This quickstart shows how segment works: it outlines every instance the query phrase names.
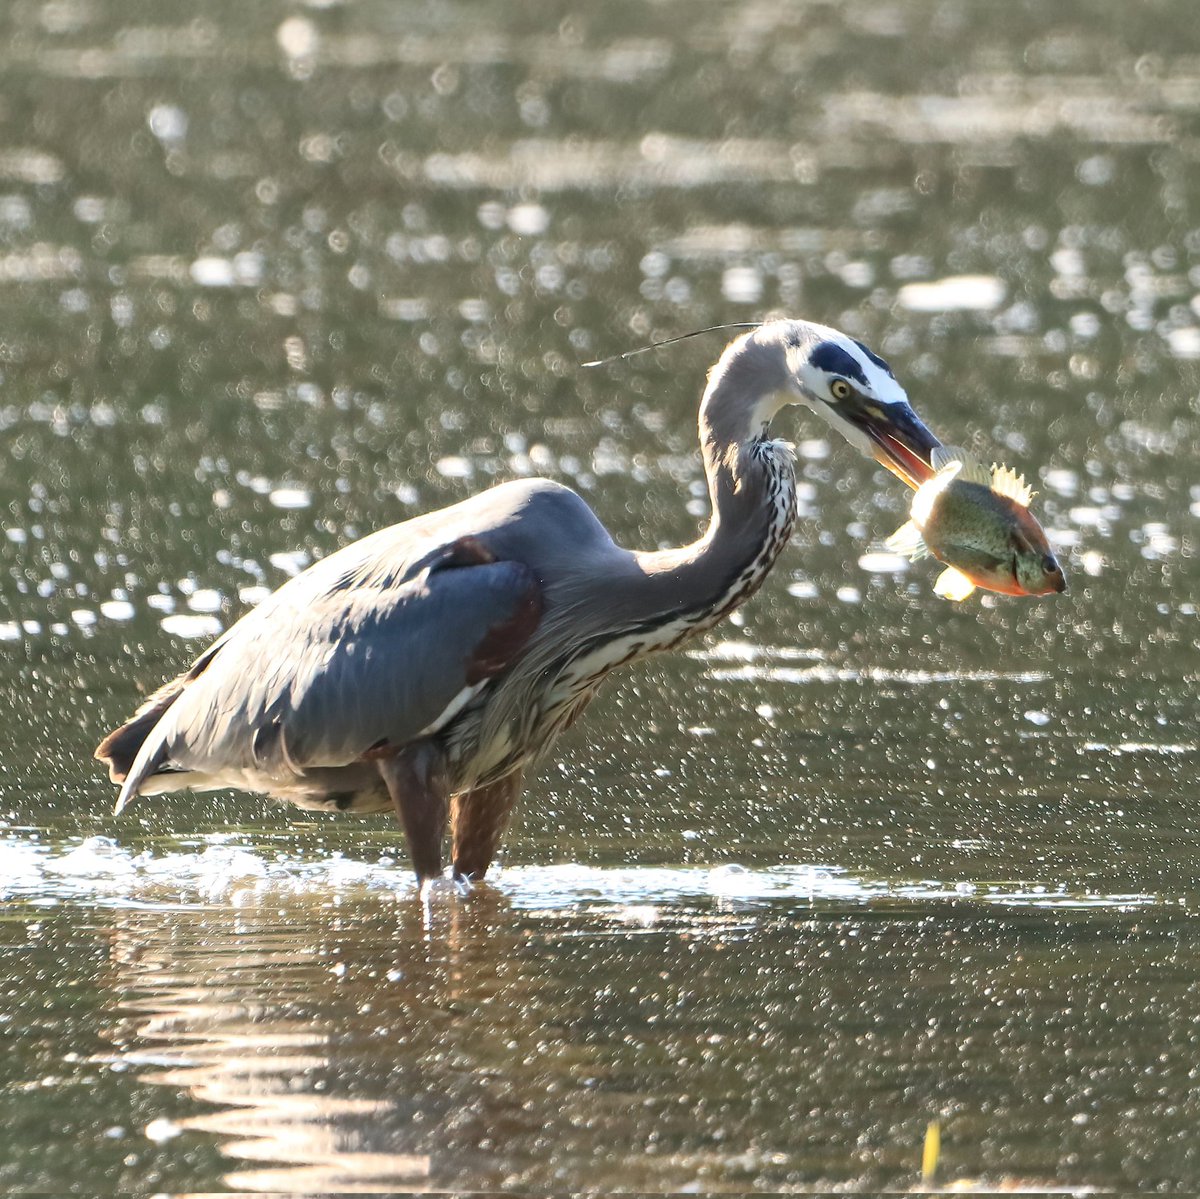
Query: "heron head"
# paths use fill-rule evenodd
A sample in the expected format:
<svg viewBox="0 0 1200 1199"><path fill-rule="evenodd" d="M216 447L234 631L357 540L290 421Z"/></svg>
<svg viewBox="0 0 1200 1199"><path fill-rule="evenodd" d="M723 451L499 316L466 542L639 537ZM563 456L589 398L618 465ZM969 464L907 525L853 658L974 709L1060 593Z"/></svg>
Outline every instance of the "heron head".
<svg viewBox="0 0 1200 1199"><path fill-rule="evenodd" d="M940 443L917 416L887 363L862 343L834 329L801 321L787 320L764 325L756 335L779 340L784 352L788 381L787 390L818 413L850 442L914 488L935 475L929 456Z"/></svg>

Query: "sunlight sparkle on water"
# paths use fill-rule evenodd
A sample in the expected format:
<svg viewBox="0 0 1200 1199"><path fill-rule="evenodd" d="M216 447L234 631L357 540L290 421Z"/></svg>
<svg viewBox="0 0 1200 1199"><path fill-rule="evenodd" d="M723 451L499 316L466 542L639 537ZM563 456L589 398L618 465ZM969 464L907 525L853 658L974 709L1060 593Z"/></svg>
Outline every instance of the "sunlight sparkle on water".
<svg viewBox="0 0 1200 1199"><path fill-rule="evenodd" d="M403 898L416 894L408 869L391 861L357 861L336 853L325 857L271 856L220 833L202 839L204 848L192 851L133 852L109 837L96 836L57 847L13 837L0 842L0 898L35 902L76 901L97 904L238 904L240 895L269 893L351 896L382 891ZM1062 883L1023 880L995 881L873 878L830 865L803 864L754 869L732 864L713 867L598 867L564 864L512 867L497 871L491 883L518 909L564 909L614 904L630 923L648 923L647 911L688 908L701 901L866 904L883 900L919 904L953 899L1005 906L1118 907L1153 905L1164 901L1154 894L1108 894L1092 890L1072 890Z"/></svg>
<svg viewBox="0 0 1200 1199"><path fill-rule="evenodd" d="M998 307L1004 300L1007 290L1003 281L993 276L973 275L947 277L936 281L908 283L900 287L897 298L900 305L909 311L927 313L967 311L987 311Z"/></svg>

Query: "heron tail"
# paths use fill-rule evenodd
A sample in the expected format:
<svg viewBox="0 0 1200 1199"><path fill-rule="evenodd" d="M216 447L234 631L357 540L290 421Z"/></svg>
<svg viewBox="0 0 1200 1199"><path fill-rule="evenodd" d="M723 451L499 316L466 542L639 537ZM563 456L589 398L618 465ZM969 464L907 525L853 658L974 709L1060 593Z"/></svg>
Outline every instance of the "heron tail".
<svg viewBox="0 0 1200 1199"><path fill-rule="evenodd" d="M114 812L119 813L136 795L138 786L152 770L135 769L148 740L164 715L182 692L189 676L180 676L164 685L139 707L132 718L104 738L95 751L94 757L108 765L111 782L123 784Z"/></svg>

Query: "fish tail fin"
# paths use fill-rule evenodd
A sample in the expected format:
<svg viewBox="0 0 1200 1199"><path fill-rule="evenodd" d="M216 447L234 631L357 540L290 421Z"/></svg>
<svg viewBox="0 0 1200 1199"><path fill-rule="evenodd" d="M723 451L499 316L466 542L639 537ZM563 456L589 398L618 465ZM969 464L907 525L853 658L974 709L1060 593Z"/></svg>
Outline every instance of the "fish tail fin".
<svg viewBox="0 0 1200 1199"><path fill-rule="evenodd" d="M961 481L977 483L987 486L992 485L992 473L970 453L963 448L948 446L938 446L931 452L931 464L938 473L957 465L956 477Z"/></svg>
<svg viewBox="0 0 1200 1199"><path fill-rule="evenodd" d="M915 522L910 520L895 531L884 543L886 549L896 554L915 561L925 558L929 552L923 537Z"/></svg>
<svg viewBox="0 0 1200 1199"><path fill-rule="evenodd" d="M961 602L970 596L975 590L975 585L968 576L956 568L948 567L939 576L935 582L934 589L936 594L953 602Z"/></svg>

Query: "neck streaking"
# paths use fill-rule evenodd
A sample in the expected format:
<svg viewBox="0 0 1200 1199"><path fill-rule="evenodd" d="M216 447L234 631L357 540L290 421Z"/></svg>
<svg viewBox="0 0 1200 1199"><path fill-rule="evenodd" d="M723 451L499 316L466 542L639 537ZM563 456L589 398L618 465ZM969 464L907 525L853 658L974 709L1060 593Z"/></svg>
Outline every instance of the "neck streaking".
<svg viewBox="0 0 1200 1199"><path fill-rule="evenodd" d="M647 599L642 613L619 629L599 637L578 652L562 668L547 704L548 726L556 730L572 721L605 676L616 668L671 648L714 626L759 588L791 536L796 516L795 456L789 443L759 437L739 448L736 471L710 481L714 502L713 518L704 536L690 546L637 555L644 574Z"/></svg>
<svg viewBox="0 0 1200 1199"><path fill-rule="evenodd" d="M671 647L693 633L710 628L758 589L791 535L795 517L795 461L791 446L768 438L770 422L788 400L785 349L778 339L763 341L753 332L730 345L710 374L698 416L698 432L712 510L709 528L697 542L679 549L639 556L655 593L655 644L645 652Z"/></svg>
<svg viewBox="0 0 1200 1199"><path fill-rule="evenodd" d="M658 612L643 623L657 632L644 652L670 648L695 633L711 628L759 588L792 534L796 515L795 458L790 444L761 435L741 445L717 464L710 464L709 483L714 511L707 532L691 546L639 556L649 578L655 581L660 603Z"/></svg>
<svg viewBox="0 0 1200 1199"><path fill-rule="evenodd" d="M538 744L545 744L578 716L603 678L613 669L675 646L716 624L760 587L791 535L796 517L795 460L791 445L767 437L770 420L784 402L783 354L745 338L731 346L711 374L699 415L699 437L712 508L709 526L697 542L675 549L633 554L637 575L626 579L618 604L622 618L580 643L569 656L552 667L557 678L539 708Z"/></svg>

